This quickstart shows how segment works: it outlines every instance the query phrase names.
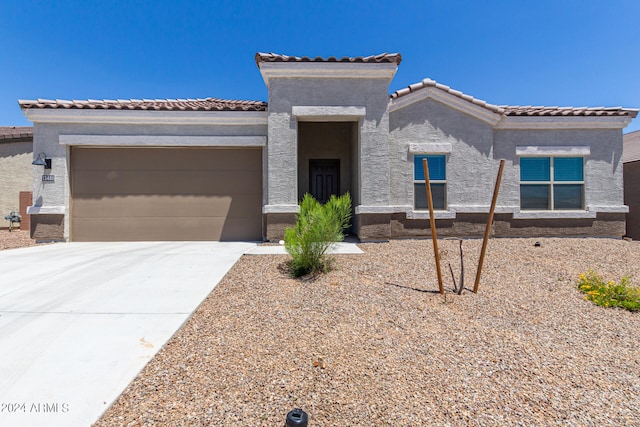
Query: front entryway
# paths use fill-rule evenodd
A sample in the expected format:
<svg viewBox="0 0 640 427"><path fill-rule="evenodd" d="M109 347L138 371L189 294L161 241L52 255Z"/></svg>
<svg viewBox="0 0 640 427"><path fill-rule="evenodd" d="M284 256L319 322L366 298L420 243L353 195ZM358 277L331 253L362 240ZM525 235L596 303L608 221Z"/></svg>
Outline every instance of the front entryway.
<svg viewBox="0 0 640 427"><path fill-rule="evenodd" d="M309 161L309 174L310 194L317 200L322 203L326 203L332 195L339 195L340 189L340 159L313 159Z"/></svg>
<svg viewBox="0 0 640 427"><path fill-rule="evenodd" d="M309 193L322 202L326 202L332 194L341 195L350 192L355 207L359 202L358 155L358 124L354 122L298 122L298 148L297 152L298 180L298 200L302 200L305 194Z"/></svg>

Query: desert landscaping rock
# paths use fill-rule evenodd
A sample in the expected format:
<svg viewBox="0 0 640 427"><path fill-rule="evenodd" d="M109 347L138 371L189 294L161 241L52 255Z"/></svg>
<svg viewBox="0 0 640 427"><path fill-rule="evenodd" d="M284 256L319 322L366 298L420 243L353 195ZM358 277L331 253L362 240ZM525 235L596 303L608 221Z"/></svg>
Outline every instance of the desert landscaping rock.
<svg viewBox="0 0 640 427"><path fill-rule="evenodd" d="M640 426L640 360L638 353L640 314L599 307L585 300L574 284L579 274L593 268L608 280L631 274L633 284L640 280L640 244L612 239L491 239L478 295L471 292L481 240L465 241L465 292L460 296L452 294L449 268L445 269L446 299L439 295L430 240L413 240L361 245L364 255L338 255L333 272L299 281L289 277L284 269L287 255L243 256L191 318L146 367L102 417L96 426L170 425L255 426L283 425L287 412L298 407L309 413L309 426L433 425L448 426L557 425ZM454 273L459 274L458 241L440 241L444 268L451 262Z"/></svg>
<svg viewBox="0 0 640 427"><path fill-rule="evenodd" d="M7 230L0 230L0 250L11 249L32 246L36 245L34 240L30 238L30 232L27 230L14 230L10 232Z"/></svg>

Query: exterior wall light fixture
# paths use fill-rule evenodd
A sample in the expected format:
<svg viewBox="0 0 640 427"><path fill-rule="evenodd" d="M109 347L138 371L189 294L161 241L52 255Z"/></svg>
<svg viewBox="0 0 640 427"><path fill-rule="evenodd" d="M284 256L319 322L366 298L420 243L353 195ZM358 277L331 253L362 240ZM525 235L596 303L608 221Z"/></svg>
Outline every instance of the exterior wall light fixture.
<svg viewBox="0 0 640 427"><path fill-rule="evenodd" d="M32 163L32 165L44 166L44 169L51 169L52 165L52 162L50 158L46 158L46 154L42 152L38 155L38 156Z"/></svg>

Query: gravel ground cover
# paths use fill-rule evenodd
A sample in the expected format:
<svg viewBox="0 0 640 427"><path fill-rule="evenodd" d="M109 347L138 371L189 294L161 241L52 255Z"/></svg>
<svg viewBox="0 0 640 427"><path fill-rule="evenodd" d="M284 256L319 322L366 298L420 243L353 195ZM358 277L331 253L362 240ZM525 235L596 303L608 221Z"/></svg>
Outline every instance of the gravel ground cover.
<svg viewBox="0 0 640 427"><path fill-rule="evenodd" d="M14 230L10 232L4 229L0 231L0 250L11 249L23 247L34 246L36 241L30 238L30 232L27 230Z"/></svg>
<svg viewBox="0 0 640 427"><path fill-rule="evenodd" d="M479 293L452 294L448 262L459 277L458 242L440 240L447 297L439 296L430 240L412 240L360 245L366 254L336 256L335 268L328 274L296 281L285 273L286 255L244 255L186 323L109 408L96 426L170 425L175 426L280 426L287 412L299 406L309 414L309 426L530 426L534 425L589 426L640 426L640 313L599 307L585 300L574 284L579 274L592 268L608 280L631 274L633 283L640 281L640 244L610 239L494 239L490 241ZM481 240L464 241L466 288L473 286Z"/></svg>

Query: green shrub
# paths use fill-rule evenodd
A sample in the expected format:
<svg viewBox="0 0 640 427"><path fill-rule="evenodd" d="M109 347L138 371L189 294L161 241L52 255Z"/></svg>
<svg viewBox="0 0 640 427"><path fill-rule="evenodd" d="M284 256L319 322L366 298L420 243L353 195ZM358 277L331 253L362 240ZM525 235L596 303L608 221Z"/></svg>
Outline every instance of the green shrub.
<svg viewBox="0 0 640 427"><path fill-rule="evenodd" d="M347 193L339 197L332 196L326 204L322 205L309 194L305 194L301 203L297 221L294 227L285 229L285 248L292 257L290 266L293 276L298 277L317 271L327 271L328 265L327 250L336 242L341 242L344 238L343 231L350 226L351 212L351 196Z"/></svg>
<svg viewBox="0 0 640 427"><path fill-rule="evenodd" d="M613 281L605 282L602 277L591 270L586 273L581 274L578 281L578 287L585 295L584 299L589 300L600 306L607 307L620 307L632 311L636 311L640 310L640 289L630 285L630 280L628 276L623 277L619 284Z"/></svg>

